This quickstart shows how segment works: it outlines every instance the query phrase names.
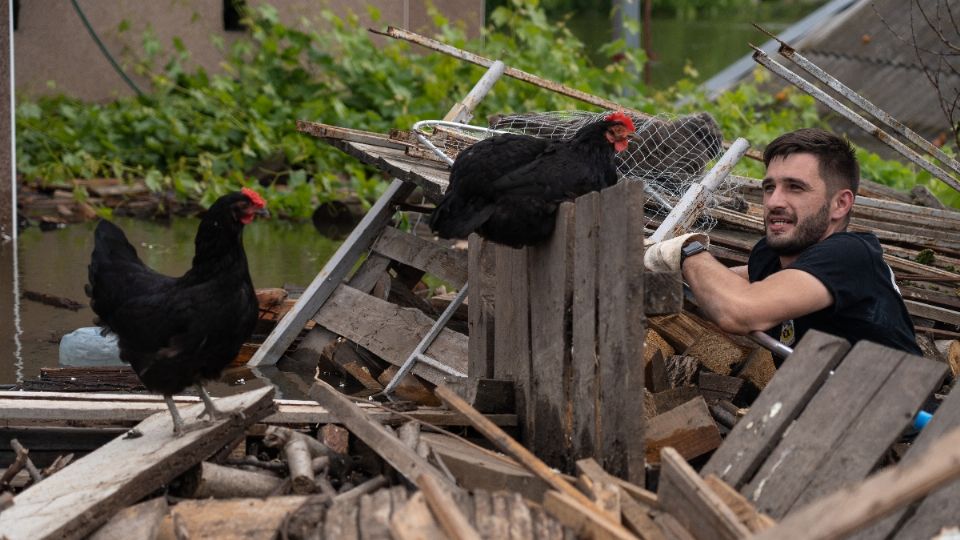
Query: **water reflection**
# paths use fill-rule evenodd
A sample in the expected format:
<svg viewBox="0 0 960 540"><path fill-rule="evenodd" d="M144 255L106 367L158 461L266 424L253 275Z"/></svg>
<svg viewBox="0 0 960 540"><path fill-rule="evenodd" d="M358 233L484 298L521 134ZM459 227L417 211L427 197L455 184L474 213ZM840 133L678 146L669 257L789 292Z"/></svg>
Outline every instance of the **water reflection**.
<svg viewBox="0 0 960 540"><path fill-rule="evenodd" d="M38 375L41 367L55 367L58 363L58 345L60 336L77 328L92 325L93 316L83 290L87 277L87 267L93 246L94 223L82 223L46 233L34 228L21 232L16 250L11 242L0 247L0 283L6 283L3 298L12 300L0 302L4 312L0 326L0 358L9 359L0 363L0 384L7 384ZM244 240L254 287L280 287L286 285L307 286L340 243L319 235L309 222L300 224L277 220L259 220L246 228ZM165 223L122 218L114 220L123 229L145 263L160 272L170 275L181 275L189 269L193 255L193 242L199 218L181 218ZM11 287L59 296L81 302L85 306L75 312L20 299ZM18 271L13 273L14 264L18 264Z"/></svg>

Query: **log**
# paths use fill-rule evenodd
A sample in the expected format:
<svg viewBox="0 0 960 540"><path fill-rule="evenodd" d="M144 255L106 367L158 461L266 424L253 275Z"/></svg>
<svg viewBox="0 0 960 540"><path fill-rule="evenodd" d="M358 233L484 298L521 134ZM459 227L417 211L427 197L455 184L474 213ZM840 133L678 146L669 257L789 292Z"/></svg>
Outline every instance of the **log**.
<svg viewBox="0 0 960 540"><path fill-rule="evenodd" d="M321 442L335 453L343 455L348 454L349 442L349 432L345 429L334 424L326 424L320 428L319 434L321 438Z"/></svg>
<svg viewBox="0 0 960 540"><path fill-rule="evenodd" d="M170 515L165 521L166 528L176 530L160 538L180 538L198 539L203 538L241 538L245 540L276 540L279 531L290 514L294 513L310 499L306 496L280 496L278 497L219 500L213 499L181 501L170 510Z"/></svg>
<svg viewBox="0 0 960 540"><path fill-rule="evenodd" d="M301 495L312 493L315 487L314 475L310 450L305 440L307 437L294 437L283 446L283 455L288 464L293 493Z"/></svg>
<svg viewBox="0 0 960 540"><path fill-rule="evenodd" d="M281 483L282 479L272 475L248 471L207 462L203 462L184 475L176 492L179 496L198 499L205 498L225 499L232 498L259 497L266 497L275 491Z"/></svg>
<svg viewBox="0 0 960 540"><path fill-rule="evenodd" d="M651 463L659 463L661 449L668 447L674 447L678 453L686 459L692 459L717 448L722 442L720 433L703 398L698 397L663 414L658 415L650 420L647 427L647 461Z"/></svg>
<svg viewBox="0 0 960 540"><path fill-rule="evenodd" d="M440 402L434 395L432 390L422 381L412 374L407 374L400 381L394 392L395 396L403 400L412 401L418 404L428 406L439 406ZM390 366L381 373L377 380L380 384L386 387L400 369L395 366Z"/></svg>

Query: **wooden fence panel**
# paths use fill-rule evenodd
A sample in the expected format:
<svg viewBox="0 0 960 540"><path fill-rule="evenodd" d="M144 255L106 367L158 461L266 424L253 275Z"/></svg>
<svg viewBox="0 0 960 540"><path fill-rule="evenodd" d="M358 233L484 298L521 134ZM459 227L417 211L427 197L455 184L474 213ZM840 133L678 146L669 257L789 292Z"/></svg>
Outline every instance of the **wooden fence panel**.
<svg viewBox="0 0 960 540"><path fill-rule="evenodd" d="M468 292L468 310L469 348L468 375L472 378L494 378L494 342L495 330L494 303L496 283L495 278L495 245L473 233L468 239L468 274L470 278L470 288Z"/></svg>
<svg viewBox="0 0 960 540"><path fill-rule="evenodd" d="M516 411L523 441L533 440L533 417L528 396L530 375L529 291L526 249L520 250L496 244L495 254L496 262L496 289L495 317L499 330L494 337L494 378L514 380L516 395Z"/></svg>
<svg viewBox="0 0 960 540"><path fill-rule="evenodd" d="M599 430L599 392L597 376L597 262L599 258L599 229L600 195L594 192L578 198L576 204L575 242L574 251L574 286L572 312L572 331L573 343L571 369L571 381L573 406L572 415L572 450L576 459L594 456L599 444L598 438Z"/></svg>

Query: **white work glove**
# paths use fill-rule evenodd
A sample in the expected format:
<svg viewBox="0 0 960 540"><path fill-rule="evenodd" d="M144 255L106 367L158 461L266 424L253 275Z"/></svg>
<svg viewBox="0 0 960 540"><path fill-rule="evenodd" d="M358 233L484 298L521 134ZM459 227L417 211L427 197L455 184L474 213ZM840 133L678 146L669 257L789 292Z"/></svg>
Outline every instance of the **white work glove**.
<svg viewBox="0 0 960 540"><path fill-rule="evenodd" d="M686 244L695 241L699 241L705 246L709 246L709 236L702 233L688 233L665 241L657 242L645 241L644 265L648 271L680 271L681 251Z"/></svg>

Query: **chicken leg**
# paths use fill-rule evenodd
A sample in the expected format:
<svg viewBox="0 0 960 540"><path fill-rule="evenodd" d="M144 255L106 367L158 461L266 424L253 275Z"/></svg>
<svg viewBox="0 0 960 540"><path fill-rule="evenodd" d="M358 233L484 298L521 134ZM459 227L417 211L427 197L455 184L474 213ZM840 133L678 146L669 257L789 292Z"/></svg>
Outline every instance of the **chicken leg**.
<svg viewBox="0 0 960 540"><path fill-rule="evenodd" d="M178 411L171 395L164 395L164 399L170 411L172 417L174 428L174 435L178 437L182 436L185 429L184 422Z"/></svg>
<svg viewBox="0 0 960 540"><path fill-rule="evenodd" d="M202 417L206 415L210 421L214 421L218 419L222 418L226 415L215 406L211 398L201 383L195 383L195 385L201 398L204 403L204 410L198 417Z"/></svg>

